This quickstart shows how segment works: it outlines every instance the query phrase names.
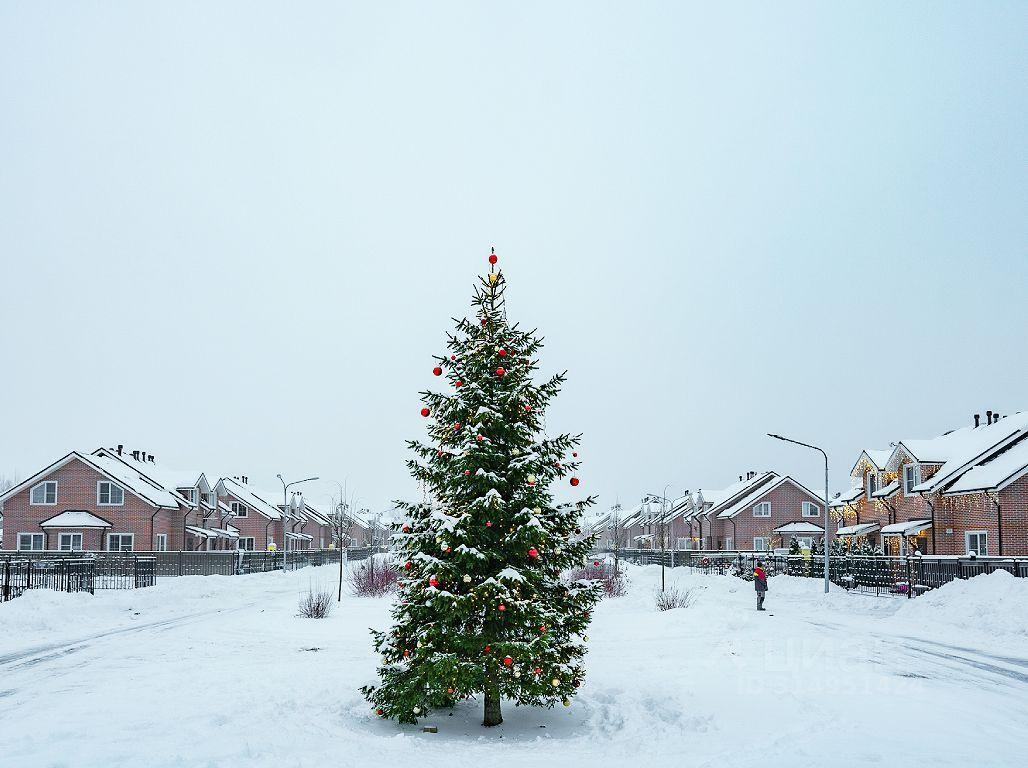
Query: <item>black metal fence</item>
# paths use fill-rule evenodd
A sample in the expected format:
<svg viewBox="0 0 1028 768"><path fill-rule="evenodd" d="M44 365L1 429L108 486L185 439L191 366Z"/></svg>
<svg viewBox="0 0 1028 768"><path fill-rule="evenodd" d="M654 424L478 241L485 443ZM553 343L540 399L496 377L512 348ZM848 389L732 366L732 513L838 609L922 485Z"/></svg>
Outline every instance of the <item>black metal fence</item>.
<svg viewBox="0 0 1028 768"><path fill-rule="evenodd" d="M67 552L20 552L0 554L0 601L9 600L20 595L27 589L41 588L72 592L85 591L93 593L98 589L130 589L152 586L158 577L225 575L249 574L283 569L283 561L288 570L333 563L338 564L342 555L341 550L301 550L288 553L257 551ZM345 551L348 560L364 560L372 554L372 548L353 548Z"/></svg>
<svg viewBox="0 0 1028 768"><path fill-rule="evenodd" d="M1028 558L920 556L904 557L846 555L829 557L829 577L831 582L846 589L874 594L913 597L957 579L965 579L1003 569L1017 577L1028 578ZM760 560L769 575L785 575L824 579L824 555L781 555L770 553L750 552L669 550L621 550L618 557L637 564L662 564L668 567L686 567L702 573L732 574L751 579L756 559Z"/></svg>

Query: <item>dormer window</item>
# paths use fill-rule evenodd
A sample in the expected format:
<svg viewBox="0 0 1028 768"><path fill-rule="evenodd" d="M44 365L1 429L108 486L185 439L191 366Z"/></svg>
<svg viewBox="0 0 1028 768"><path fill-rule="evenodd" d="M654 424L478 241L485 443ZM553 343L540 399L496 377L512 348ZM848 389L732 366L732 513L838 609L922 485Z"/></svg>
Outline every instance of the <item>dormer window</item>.
<svg viewBox="0 0 1028 768"><path fill-rule="evenodd" d="M186 499L189 503L195 503L196 499L195 496L196 491L195 488L178 488L178 493Z"/></svg>
<svg viewBox="0 0 1028 768"><path fill-rule="evenodd" d="M905 495L913 495L913 490L921 481L921 477L920 466L916 464L905 464L903 467L903 486Z"/></svg>
<svg viewBox="0 0 1028 768"><path fill-rule="evenodd" d="M30 505L56 505L57 501L57 481L46 481L36 485L31 489L30 496Z"/></svg>

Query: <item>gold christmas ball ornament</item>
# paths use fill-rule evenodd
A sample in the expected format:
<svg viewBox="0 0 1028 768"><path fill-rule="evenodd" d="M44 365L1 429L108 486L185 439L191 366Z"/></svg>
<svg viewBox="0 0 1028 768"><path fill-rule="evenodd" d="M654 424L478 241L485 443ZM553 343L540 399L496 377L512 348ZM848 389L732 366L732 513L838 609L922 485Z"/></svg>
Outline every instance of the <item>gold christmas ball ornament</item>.
<svg viewBox="0 0 1028 768"><path fill-rule="evenodd" d="M563 706L568 707L572 706L570 700L565 699L563 702Z"/></svg>
<svg viewBox="0 0 1028 768"><path fill-rule="evenodd" d="M516 678L520 678L521 674L520 671L516 670L514 671L514 675Z"/></svg>
<svg viewBox="0 0 1028 768"><path fill-rule="evenodd" d="M533 509L533 513L538 516L542 513L542 512L541 508L537 506Z"/></svg>
<svg viewBox="0 0 1028 768"><path fill-rule="evenodd" d="M498 273L490 273L488 277L489 277L489 281L492 285L492 283L496 283L498 279Z"/></svg>
<svg viewBox="0 0 1028 768"><path fill-rule="evenodd" d="M552 686L555 687L559 687L560 683L559 679L555 678L551 681Z"/></svg>
<svg viewBox="0 0 1028 768"><path fill-rule="evenodd" d="M528 475L527 480L528 484L533 485L536 483L537 479L535 475Z"/></svg>

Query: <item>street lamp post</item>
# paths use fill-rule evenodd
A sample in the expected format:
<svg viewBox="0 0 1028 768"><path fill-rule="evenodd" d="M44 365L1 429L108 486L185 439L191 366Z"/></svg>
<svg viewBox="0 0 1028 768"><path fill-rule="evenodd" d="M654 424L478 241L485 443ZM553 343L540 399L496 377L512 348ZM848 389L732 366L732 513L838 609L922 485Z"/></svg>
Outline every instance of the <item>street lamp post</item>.
<svg viewBox="0 0 1028 768"><path fill-rule="evenodd" d="M661 513L659 530L661 539L661 592L665 592L665 570L666 548L666 519L669 501L666 495L670 487L670 483L665 486L663 495L651 494L647 494L647 499L661 500Z"/></svg>
<svg viewBox="0 0 1028 768"><path fill-rule="evenodd" d="M318 480L320 477L313 477L292 481L287 483L280 473L276 475L283 485L283 498L284 500L282 513L283 517L283 539L282 543L283 549L283 573L286 573L288 547L287 546L286 525L287 511L289 506L288 501L288 488L306 482Z"/></svg>
<svg viewBox="0 0 1028 768"><path fill-rule="evenodd" d="M829 460L826 452L820 447L772 433L767 433L769 437L802 446L820 452L824 458L825 472L824 518L824 592L828 594L830 583L830 526L828 504L829 506Z"/></svg>

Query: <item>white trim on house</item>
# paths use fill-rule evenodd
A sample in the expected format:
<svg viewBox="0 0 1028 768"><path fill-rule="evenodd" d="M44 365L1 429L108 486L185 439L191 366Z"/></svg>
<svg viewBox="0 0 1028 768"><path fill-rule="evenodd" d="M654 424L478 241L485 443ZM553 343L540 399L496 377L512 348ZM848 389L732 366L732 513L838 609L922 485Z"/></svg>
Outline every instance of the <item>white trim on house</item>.
<svg viewBox="0 0 1028 768"><path fill-rule="evenodd" d="M753 537L753 551L765 552L770 550L770 537Z"/></svg>
<svg viewBox="0 0 1028 768"><path fill-rule="evenodd" d="M821 507L813 502L807 501L802 501L802 516L810 518L819 518L821 514ZM811 509L816 510L811 512Z"/></svg>
<svg viewBox="0 0 1028 768"><path fill-rule="evenodd" d="M768 518L772 517L772 505L770 501L763 501L753 506L752 510L754 518Z"/></svg>
<svg viewBox="0 0 1028 768"><path fill-rule="evenodd" d="M108 533L107 540L107 547L106 551L134 551L134 533L128 532ZM118 539L118 548L112 548L113 540L116 536ZM127 549L124 546L124 541L127 537L129 545Z"/></svg>
<svg viewBox="0 0 1028 768"><path fill-rule="evenodd" d="M988 556L988 530L969 530L965 532L965 553L969 555L972 551L978 556ZM974 546L972 546L972 536L975 539Z"/></svg>
<svg viewBox="0 0 1028 768"><path fill-rule="evenodd" d="M58 551L83 551L83 544L84 538L82 532L73 531L69 532L63 531L58 533ZM65 537L70 537L71 541L66 548L64 542ZM75 537L78 537L78 546L75 545Z"/></svg>
<svg viewBox="0 0 1028 768"><path fill-rule="evenodd" d="M43 551L45 548L45 535L40 532L19 532L17 535L17 551ZM30 546L26 548L22 546L22 537L30 537ZM37 536L41 546L35 548L34 544Z"/></svg>
<svg viewBox="0 0 1028 768"><path fill-rule="evenodd" d="M44 480L32 486L29 495L29 500L30 506L57 506L58 485L58 481L54 480ZM36 489L43 487L43 501L35 501L34 497ZM53 486L53 502L46 500L49 495L46 487L51 485Z"/></svg>
<svg viewBox="0 0 1028 768"><path fill-rule="evenodd" d="M165 533L155 534L155 541L154 543L155 551L167 551L167 547L168 535Z"/></svg>
<svg viewBox="0 0 1028 768"><path fill-rule="evenodd" d="M109 480L98 480L96 484L96 505L108 507L117 506L124 506L125 489L121 486L114 482ZM108 501L105 502L101 500L101 486L108 486L107 491ZM114 501L115 495L114 490L120 491L121 497L121 501Z"/></svg>
<svg viewBox="0 0 1028 768"><path fill-rule="evenodd" d="M248 517L248 508L246 504L238 501L233 501L230 505L230 509L233 515L238 518L244 518Z"/></svg>
<svg viewBox="0 0 1028 768"><path fill-rule="evenodd" d="M914 490L921 482L921 469L919 464L915 463L907 463L902 465L902 481L901 485L904 496L912 496L917 495Z"/></svg>

